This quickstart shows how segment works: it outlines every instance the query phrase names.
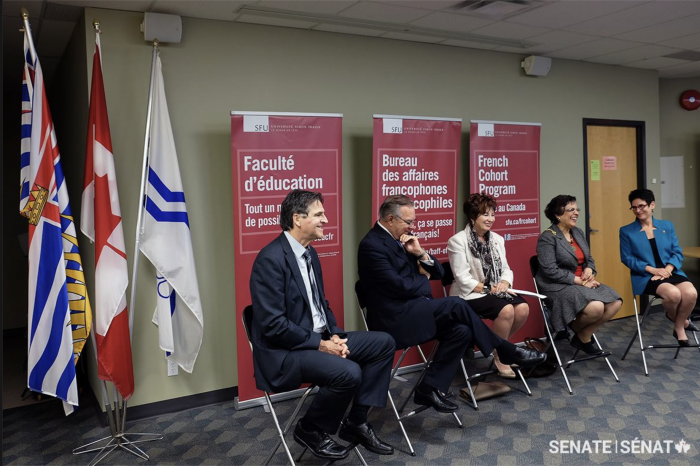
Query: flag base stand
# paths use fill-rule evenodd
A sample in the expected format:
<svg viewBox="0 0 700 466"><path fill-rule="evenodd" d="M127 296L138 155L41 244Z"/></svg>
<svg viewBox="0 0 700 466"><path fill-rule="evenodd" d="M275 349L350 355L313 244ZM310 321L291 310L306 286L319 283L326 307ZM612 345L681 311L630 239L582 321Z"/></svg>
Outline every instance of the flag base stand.
<svg viewBox="0 0 700 466"><path fill-rule="evenodd" d="M125 428L127 408L127 403L115 392L114 406L106 401L106 387L103 381L103 392L105 395L105 406L110 428L110 435L76 448L71 452L75 455L97 452L88 465L92 466L96 465L114 451L118 449L122 449L131 454L145 460L150 458L137 444L155 441L163 439L163 435L155 433L129 433L125 432ZM121 398L121 410L119 403Z"/></svg>
<svg viewBox="0 0 700 466"><path fill-rule="evenodd" d="M145 433L129 433L128 436L132 438L135 437L142 438L139 440L130 440L124 432L116 435L111 435L84 445L73 450L73 454L77 455L89 453L97 451L98 452L88 465L91 466L95 465L105 458L112 452L118 449L122 449L131 454L146 460L150 459L148 455L135 444L154 441L163 439L163 434ZM107 442L102 446L94 446L102 442Z"/></svg>

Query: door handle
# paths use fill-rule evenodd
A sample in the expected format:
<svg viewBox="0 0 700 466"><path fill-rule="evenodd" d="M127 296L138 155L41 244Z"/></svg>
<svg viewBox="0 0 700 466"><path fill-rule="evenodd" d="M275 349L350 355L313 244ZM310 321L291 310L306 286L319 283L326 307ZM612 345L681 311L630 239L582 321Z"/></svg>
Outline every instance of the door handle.
<svg viewBox="0 0 700 466"><path fill-rule="evenodd" d="M589 233L593 233L600 232L598 231L600 230L596 229L589 228L588 231Z"/></svg>

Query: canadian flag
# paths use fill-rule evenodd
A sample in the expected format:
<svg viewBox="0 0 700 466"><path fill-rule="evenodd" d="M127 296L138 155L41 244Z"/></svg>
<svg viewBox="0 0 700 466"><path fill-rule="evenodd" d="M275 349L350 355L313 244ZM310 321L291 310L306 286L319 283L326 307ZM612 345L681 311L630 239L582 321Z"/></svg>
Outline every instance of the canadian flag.
<svg viewBox="0 0 700 466"><path fill-rule="evenodd" d="M82 200L81 231L95 243L95 313L94 326L97 344L98 374L101 379L113 382L123 399L127 400L134 393L134 381L126 291L128 284L128 271L110 130L102 75L100 38L98 32L94 55L89 120Z"/></svg>

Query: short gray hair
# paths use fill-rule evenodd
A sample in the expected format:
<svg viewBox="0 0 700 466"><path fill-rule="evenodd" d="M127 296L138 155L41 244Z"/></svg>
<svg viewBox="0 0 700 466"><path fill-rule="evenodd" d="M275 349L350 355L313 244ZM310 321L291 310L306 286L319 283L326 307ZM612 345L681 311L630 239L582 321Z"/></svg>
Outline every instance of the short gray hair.
<svg viewBox="0 0 700 466"><path fill-rule="evenodd" d="M380 220L386 220L389 215L392 215L400 218L400 208L404 206L410 207L414 207L414 202L408 197L404 195L394 195L386 198L381 205L378 212Z"/></svg>

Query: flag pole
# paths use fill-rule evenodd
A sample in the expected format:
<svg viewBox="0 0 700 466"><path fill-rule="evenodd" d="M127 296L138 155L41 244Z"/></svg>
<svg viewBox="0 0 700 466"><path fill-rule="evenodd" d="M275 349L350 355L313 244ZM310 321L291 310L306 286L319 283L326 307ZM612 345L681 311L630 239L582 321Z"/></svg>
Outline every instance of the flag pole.
<svg viewBox="0 0 700 466"><path fill-rule="evenodd" d="M89 443L73 450L75 455L98 451L88 466L94 466L117 448L123 449L130 453L148 461L149 456L135 444L159 440L163 438L162 434L148 433L128 433L129 436L141 437L144 439L131 441L125 435L125 428L127 408L127 401L122 398L118 390L113 385L114 407L110 403L105 381L103 379L103 396L112 435ZM139 256L139 236L138 232L140 228L143 208L143 202L140 202L134 263L132 287L132 292L129 309L129 331L130 341L132 340L133 324L133 308L135 301L135 294L138 262ZM149 98L146 137L144 152L144 175L147 165L146 159L150 130L151 111L152 101L152 85L155 66L155 56L157 48L157 39L154 43L154 56L151 77L151 88L149 92ZM94 332L90 332L95 354L95 358L98 365L96 343ZM93 24L96 34L101 34L99 20L94 20ZM144 199L145 177L142 176L140 199ZM103 447L87 448L104 440L109 440ZM121 413L120 411L119 400L121 400Z"/></svg>
<svg viewBox="0 0 700 466"><path fill-rule="evenodd" d="M129 308L129 322L130 336L133 331L133 321L136 293L136 288L138 272L138 266L140 254L140 243L141 231L143 227L143 216L145 201L145 197L146 184L148 177L148 156L150 143L153 99L153 88L155 75L156 63L159 43L157 37L153 42L153 46L152 63L150 81L146 124L143 153L142 172L141 182L139 196L139 201L135 239L135 246L133 258L131 297Z"/></svg>

